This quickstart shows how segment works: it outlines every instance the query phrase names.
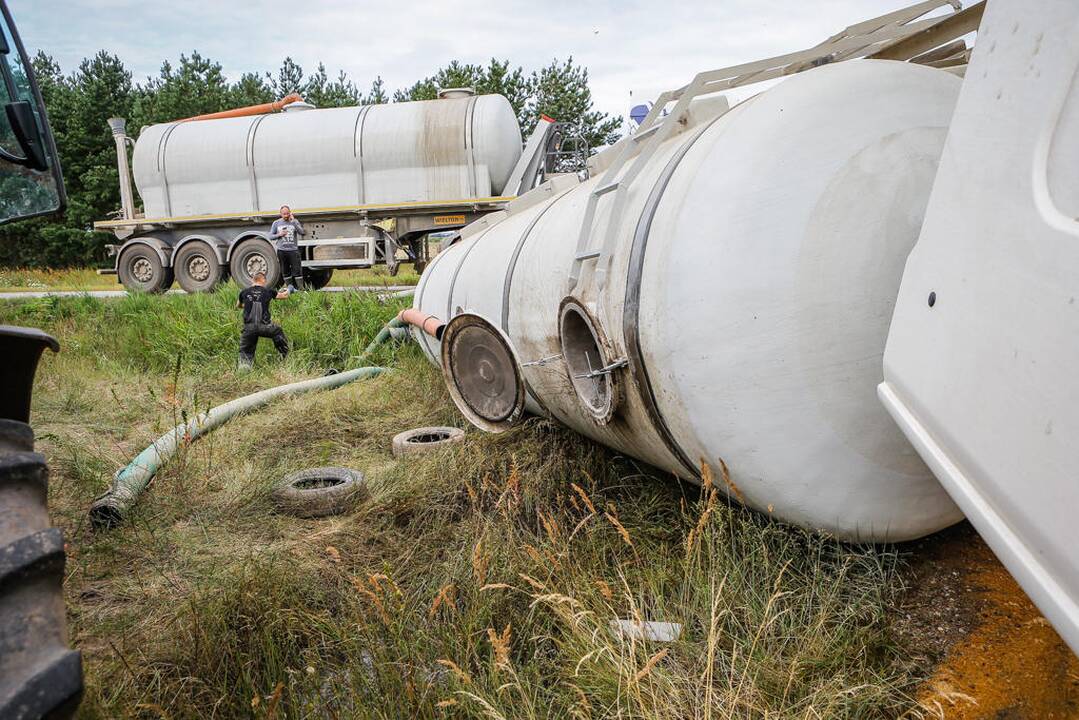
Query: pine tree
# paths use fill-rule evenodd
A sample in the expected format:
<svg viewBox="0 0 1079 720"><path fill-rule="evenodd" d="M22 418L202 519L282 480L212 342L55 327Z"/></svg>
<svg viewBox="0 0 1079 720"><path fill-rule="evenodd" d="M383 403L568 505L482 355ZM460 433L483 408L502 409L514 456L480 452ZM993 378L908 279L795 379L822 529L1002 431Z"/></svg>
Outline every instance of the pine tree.
<svg viewBox="0 0 1079 720"><path fill-rule="evenodd" d="M364 105L384 104L389 102L389 97L385 89L385 85L381 76L377 76L375 81L372 82L371 89L367 95L361 100Z"/></svg>
<svg viewBox="0 0 1079 720"><path fill-rule="evenodd" d="M269 77L268 73L261 74L248 72L243 74L231 87L229 93L230 99L228 104L232 107L243 107L270 102L274 100L272 91L268 83Z"/></svg>
<svg viewBox="0 0 1079 720"><path fill-rule="evenodd" d="M304 71L291 57L286 57L279 70L276 78L271 81L271 88L278 99L295 92L300 92L305 88Z"/></svg>
<svg viewBox="0 0 1079 720"><path fill-rule="evenodd" d="M561 64L555 59L551 64L532 74L532 92L522 124L522 130L529 134L542 114L567 123L587 141L589 148L597 148L617 142L622 121L620 117L610 118L604 113L593 110L593 102L586 68L576 65L571 57Z"/></svg>

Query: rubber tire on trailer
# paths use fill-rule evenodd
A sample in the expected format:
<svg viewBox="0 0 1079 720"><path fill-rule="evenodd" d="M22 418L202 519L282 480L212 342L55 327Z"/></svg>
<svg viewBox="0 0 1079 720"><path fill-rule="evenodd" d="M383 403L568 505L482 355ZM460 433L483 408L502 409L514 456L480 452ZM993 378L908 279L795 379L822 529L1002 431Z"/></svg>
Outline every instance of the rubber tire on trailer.
<svg viewBox="0 0 1079 720"><path fill-rule="evenodd" d="M163 292L171 286L174 278L173 268L164 266L156 250L146 245L136 244L123 251L118 259L117 270L120 281L127 290L155 294ZM141 281L138 276L149 277Z"/></svg>
<svg viewBox="0 0 1079 720"><path fill-rule="evenodd" d="M447 426L430 426L412 429L398 434L392 439L392 452L395 457L400 457L442 450L449 446L463 442L465 435L461 429ZM433 436L439 439L425 439Z"/></svg>
<svg viewBox="0 0 1079 720"><path fill-rule="evenodd" d="M272 495L274 503L280 511L303 518L314 518L344 513L354 508L357 504L369 495L363 473L351 469L336 467L320 467L302 470L286 476L274 489ZM306 483L319 480L331 480L337 483L326 487L301 487Z"/></svg>
<svg viewBox="0 0 1079 720"><path fill-rule="evenodd" d="M267 287L277 287L281 280L280 267L275 249L268 241L258 237L242 240L234 250L230 262L230 270L231 276L237 284L244 288L253 285L252 274L248 269L255 255L261 255L266 268Z"/></svg>
<svg viewBox="0 0 1079 720"><path fill-rule="evenodd" d="M208 243L201 241L192 241L183 245L173 257L173 270L178 283L187 293L210 292L223 281L225 274L225 268L219 262L217 254ZM196 280L188 269L193 265L194 271L206 274L201 280Z"/></svg>
<svg viewBox="0 0 1079 720"><path fill-rule="evenodd" d="M304 279L305 285L308 289L319 290L327 286L332 278L333 272L333 268L329 269L308 269L304 270Z"/></svg>

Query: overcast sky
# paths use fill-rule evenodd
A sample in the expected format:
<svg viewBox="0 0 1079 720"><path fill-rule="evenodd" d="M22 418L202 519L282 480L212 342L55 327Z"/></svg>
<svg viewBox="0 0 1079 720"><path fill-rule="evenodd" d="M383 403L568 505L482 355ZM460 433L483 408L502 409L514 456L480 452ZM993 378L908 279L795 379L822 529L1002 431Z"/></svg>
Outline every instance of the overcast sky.
<svg viewBox="0 0 1079 720"><path fill-rule="evenodd" d="M221 63L230 79L246 71L275 71L288 54L310 71L322 60L332 76L343 68L363 91L380 74L391 91L409 85L452 59L482 64L493 56L530 69L571 56L588 68L597 108L610 114L628 115L628 107L688 81L697 72L813 46L848 25L911 4L913 0L719 0L695 2L518 1L476 3L453 0L271 0L249 3L221 0L7 0L29 52L43 49L59 61L66 73L101 48L118 55L139 81L157 73L162 63L195 49Z"/></svg>

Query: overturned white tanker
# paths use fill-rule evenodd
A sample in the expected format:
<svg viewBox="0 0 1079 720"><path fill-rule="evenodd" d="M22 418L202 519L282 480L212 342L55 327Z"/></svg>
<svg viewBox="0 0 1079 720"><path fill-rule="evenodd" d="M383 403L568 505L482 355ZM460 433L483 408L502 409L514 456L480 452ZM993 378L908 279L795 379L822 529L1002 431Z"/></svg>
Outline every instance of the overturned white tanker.
<svg viewBox="0 0 1079 720"><path fill-rule="evenodd" d="M961 82L955 72L908 62L857 60L804 71L730 109L722 97L692 99L721 84L706 77L675 94L678 102L667 118L650 117L636 134L597 159L591 179L558 178L465 229L462 240L434 259L417 289L414 308L449 322L436 334L413 330L431 361L441 365L456 403L470 420L483 429L501 431L528 413L549 415L599 442L694 482L705 465L729 468L731 495L778 518L856 541L898 541L922 536L960 520L960 512L876 399L885 340L906 258L917 238ZM792 56L781 63L737 68L716 76L784 75L805 57Z"/></svg>

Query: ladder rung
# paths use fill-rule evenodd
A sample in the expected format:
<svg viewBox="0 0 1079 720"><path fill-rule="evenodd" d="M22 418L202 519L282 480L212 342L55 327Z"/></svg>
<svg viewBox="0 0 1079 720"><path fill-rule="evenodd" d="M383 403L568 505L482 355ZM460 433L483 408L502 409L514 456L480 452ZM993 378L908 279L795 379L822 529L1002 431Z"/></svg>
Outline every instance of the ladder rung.
<svg viewBox="0 0 1079 720"><path fill-rule="evenodd" d="M593 191L593 195L600 196L615 190L619 187L619 180L615 180L611 182L600 186Z"/></svg>
<svg viewBox="0 0 1079 720"><path fill-rule="evenodd" d="M580 261L584 261L590 259L596 258L600 256L602 251L598 249L590 250L580 253L575 256L575 260Z"/></svg>
<svg viewBox="0 0 1079 720"><path fill-rule="evenodd" d="M662 125L661 121L658 120L653 122L653 124L644 130L639 130L632 136L633 142L638 142L655 133Z"/></svg>

